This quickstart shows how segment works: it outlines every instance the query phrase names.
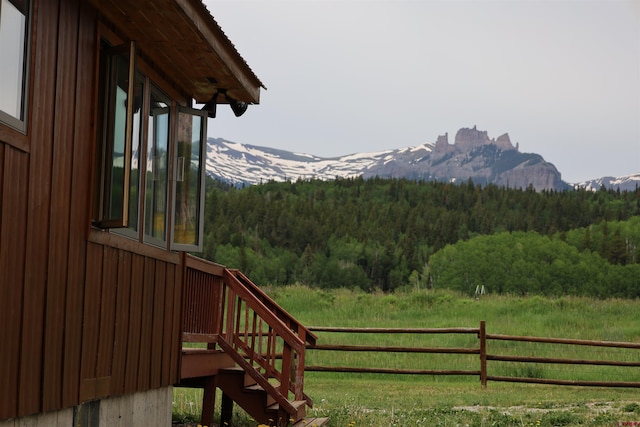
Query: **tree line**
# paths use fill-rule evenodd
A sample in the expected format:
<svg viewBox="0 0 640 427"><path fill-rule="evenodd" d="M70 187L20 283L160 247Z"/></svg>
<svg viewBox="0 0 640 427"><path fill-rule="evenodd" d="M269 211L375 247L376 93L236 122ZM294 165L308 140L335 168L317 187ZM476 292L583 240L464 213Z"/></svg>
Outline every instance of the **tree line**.
<svg viewBox="0 0 640 427"><path fill-rule="evenodd" d="M629 192L606 190L536 191L532 189L513 189L492 185L481 185L468 181L459 184L401 179L364 178L341 178L333 181L301 180L236 188L211 180L207 182L205 209L205 236L203 257L242 270L258 284L290 284L298 282L318 287L344 287L389 291L406 286L439 286L469 291L480 283L497 292L580 293L596 286L568 285L574 270L558 270L564 251L572 251L573 269L579 271L580 262L599 267L599 275L615 276L604 268L613 268L626 278L639 264L638 245L640 241L640 190ZM542 253L559 261L545 264L549 276L537 276L537 285L532 286L531 269L503 271L504 276L490 279L474 273L474 280L462 281L462 271L454 269L454 265L468 271L470 265L453 263L454 255L489 269L505 255L495 248L508 252L520 246L529 248L528 244L546 249L521 251L525 260ZM616 289L601 280L597 294L605 297L610 287L612 295L631 296L639 284L630 279ZM567 277L559 284L557 277Z"/></svg>

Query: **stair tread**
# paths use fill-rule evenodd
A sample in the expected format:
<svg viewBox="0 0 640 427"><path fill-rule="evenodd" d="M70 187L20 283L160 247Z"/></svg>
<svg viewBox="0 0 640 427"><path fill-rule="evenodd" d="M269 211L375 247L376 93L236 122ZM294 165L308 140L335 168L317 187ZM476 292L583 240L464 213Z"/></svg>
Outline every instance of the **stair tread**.
<svg viewBox="0 0 640 427"><path fill-rule="evenodd" d="M300 400L302 401L290 401L291 405L296 409L300 409L306 405L306 401ZM269 410L276 410L280 407L278 403L273 403L266 408Z"/></svg>
<svg viewBox="0 0 640 427"><path fill-rule="evenodd" d="M240 367L238 366L235 366L231 367L227 367L220 370L221 373L238 374L243 373L243 375L245 371Z"/></svg>
<svg viewBox="0 0 640 427"><path fill-rule="evenodd" d="M305 418L301 420L298 421L291 426L294 427L318 427L326 425L328 423L329 419L324 417L320 417L316 418L312 417L310 418Z"/></svg>
<svg viewBox="0 0 640 427"><path fill-rule="evenodd" d="M187 347L183 347L182 349L182 353L185 354L220 354L225 353L222 351L217 349L195 348Z"/></svg>
<svg viewBox="0 0 640 427"><path fill-rule="evenodd" d="M244 390L250 392L265 392L264 388L258 384L253 384L244 387Z"/></svg>

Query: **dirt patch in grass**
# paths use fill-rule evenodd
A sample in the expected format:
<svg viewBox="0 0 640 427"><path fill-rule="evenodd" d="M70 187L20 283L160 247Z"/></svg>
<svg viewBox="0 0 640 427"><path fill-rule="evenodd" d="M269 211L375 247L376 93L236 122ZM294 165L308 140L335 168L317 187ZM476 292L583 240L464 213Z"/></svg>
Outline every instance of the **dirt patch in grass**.
<svg viewBox="0 0 640 427"><path fill-rule="evenodd" d="M629 412L623 409L627 407L635 402L599 402L592 402L576 404L546 404L541 403L536 406L523 406L525 405L505 407L476 405L468 406L456 406L452 407L453 410L477 412L490 411L495 411L507 415L518 415L528 413L532 414L539 413L545 413L563 411L578 412L586 414L598 415L598 414L614 412Z"/></svg>

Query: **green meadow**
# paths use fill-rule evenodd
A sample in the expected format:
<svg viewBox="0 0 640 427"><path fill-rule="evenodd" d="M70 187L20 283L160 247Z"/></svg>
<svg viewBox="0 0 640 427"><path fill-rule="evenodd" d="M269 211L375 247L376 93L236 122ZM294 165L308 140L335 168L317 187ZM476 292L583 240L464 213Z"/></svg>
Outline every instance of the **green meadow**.
<svg viewBox="0 0 640 427"><path fill-rule="evenodd" d="M486 388L481 387L478 376L455 376L306 372L305 391L315 402L308 415L330 417L332 426L612 426L627 422L640 422L640 390L632 388L585 387L489 382ZM342 289L324 290L297 286L265 288L271 297L305 325L320 326L378 328L439 328L454 327L477 328L484 319L488 334L496 334L610 341L640 342L640 304L637 300L597 299L582 297L562 297L556 298L485 295L478 300L452 292L429 289L412 289L391 294L361 292ZM479 370L479 355L352 352L309 350L306 365L392 368L422 370ZM488 375L595 381L640 381L640 368L503 362L488 361ZM340 344L378 346L477 348L480 344L475 334L354 334L317 332L318 344ZM640 361L640 350L488 340L487 352L491 354L598 360ZM174 418L186 420L199 411L200 398L197 391L176 389L174 393ZM254 422L236 407L233 425L256 426Z"/></svg>

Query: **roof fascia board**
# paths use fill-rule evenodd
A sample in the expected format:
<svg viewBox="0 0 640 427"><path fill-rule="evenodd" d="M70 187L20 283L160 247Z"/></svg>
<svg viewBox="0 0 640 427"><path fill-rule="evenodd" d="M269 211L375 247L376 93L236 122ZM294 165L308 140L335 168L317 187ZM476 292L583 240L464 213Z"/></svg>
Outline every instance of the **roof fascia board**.
<svg viewBox="0 0 640 427"><path fill-rule="evenodd" d="M194 25L205 40L207 40L213 50L228 67L230 71L239 84L251 98L250 102L255 103L259 103L260 88L264 86L241 57L231 42L216 23L208 10L200 0L175 0L178 6Z"/></svg>

